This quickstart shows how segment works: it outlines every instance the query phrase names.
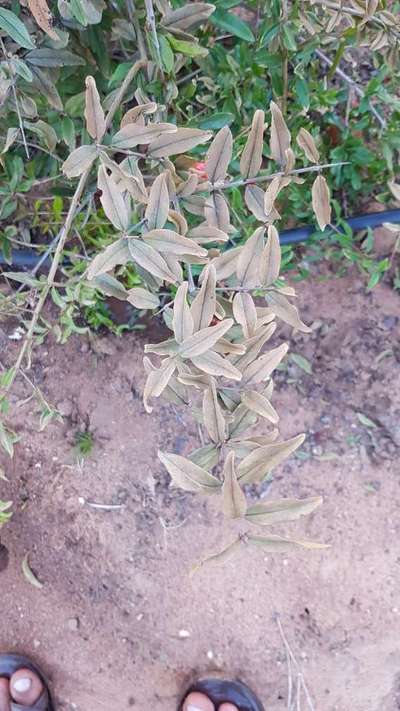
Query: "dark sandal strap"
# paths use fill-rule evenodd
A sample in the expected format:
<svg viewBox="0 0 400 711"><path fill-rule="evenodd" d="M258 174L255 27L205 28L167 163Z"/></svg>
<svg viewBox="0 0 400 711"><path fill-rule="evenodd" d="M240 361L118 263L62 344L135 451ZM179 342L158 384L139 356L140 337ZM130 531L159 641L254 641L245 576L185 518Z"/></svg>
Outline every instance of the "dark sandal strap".
<svg viewBox="0 0 400 711"><path fill-rule="evenodd" d="M23 706L14 702L11 702L11 711L49 711L50 707L49 706L49 695L46 688L43 692L39 698L34 705L28 706Z"/></svg>
<svg viewBox="0 0 400 711"><path fill-rule="evenodd" d="M23 668L28 669L37 675L42 681L44 688L43 693L34 705L28 706L23 706L15 702L11 702L11 711L56 711L52 701L48 686L48 683L44 675L36 665L31 662L28 658L22 655L12 654L2 654L0 657L0 677L10 678L17 671Z"/></svg>
<svg viewBox="0 0 400 711"><path fill-rule="evenodd" d="M229 681L216 678L211 678L207 679L201 679L191 685L189 689L186 691L178 709L182 711L183 702L191 692L199 692L204 694L209 697L217 709L222 703L230 703L234 705L241 711L264 711L264 708L259 699L247 685L240 681Z"/></svg>

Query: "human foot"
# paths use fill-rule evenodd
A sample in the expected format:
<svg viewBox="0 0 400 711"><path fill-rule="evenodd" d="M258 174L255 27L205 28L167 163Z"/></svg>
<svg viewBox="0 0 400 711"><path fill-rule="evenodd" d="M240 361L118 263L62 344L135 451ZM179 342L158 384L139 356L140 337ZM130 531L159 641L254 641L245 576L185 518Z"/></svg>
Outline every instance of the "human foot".
<svg viewBox="0 0 400 711"><path fill-rule="evenodd" d="M225 702L216 709L215 706L209 697L199 692L191 692L184 701L182 711L239 711L237 706Z"/></svg>
<svg viewBox="0 0 400 711"><path fill-rule="evenodd" d="M181 711L264 711L264 708L260 701L254 693L247 685L240 681L217 678L201 678L188 688L178 708Z"/></svg>
<svg viewBox="0 0 400 711"><path fill-rule="evenodd" d="M36 702L39 700L43 692L43 685L39 676L29 669L22 668L17 671L8 679L4 677L0 679L0 711L10 711L12 701L28 709L34 707Z"/></svg>

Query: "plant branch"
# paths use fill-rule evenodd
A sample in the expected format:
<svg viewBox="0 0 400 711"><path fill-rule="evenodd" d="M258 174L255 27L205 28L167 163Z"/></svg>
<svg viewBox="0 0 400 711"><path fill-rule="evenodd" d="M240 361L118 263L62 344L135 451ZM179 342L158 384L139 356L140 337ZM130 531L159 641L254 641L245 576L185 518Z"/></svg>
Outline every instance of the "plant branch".
<svg viewBox="0 0 400 711"><path fill-rule="evenodd" d="M50 269L46 281L34 310L27 334L19 352L12 376L6 390L8 392L12 386L18 372L33 340L35 329L39 319L41 312L53 283L62 255L63 250L74 220L76 213L79 208L79 203L91 171L91 166L84 171L80 178L71 202L64 225L58 236L58 242ZM143 61L138 61L132 66L124 80L110 108L105 120L106 129L108 129L128 87L138 71L143 65Z"/></svg>
<svg viewBox="0 0 400 711"><path fill-rule="evenodd" d="M281 171L266 175L261 175L253 178L245 179L240 179L232 181L228 181L215 188L218 189L230 189L259 182L270 181L276 177L280 177L319 171L323 169L345 165L349 164L349 161L330 163L321 165L311 166L293 170L288 172Z"/></svg>
<svg viewBox="0 0 400 711"><path fill-rule="evenodd" d="M145 42L140 24L138 20L138 16L136 8L133 0L128 0L127 7L130 20L134 28L137 40L138 48L141 60L147 62L148 60Z"/></svg>
<svg viewBox="0 0 400 711"><path fill-rule="evenodd" d="M150 30L151 35L156 55L157 62L162 78L164 77L162 61L160 45L159 43L156 26L153 3L153 0L145 0L146 15L147 19L147 24Z"/></svg>
<svg viewBox="0 0 400 711"><path fill-rule="evenodd" d="M13 74L12 67L11 63L7 55L6 49L3 41L0 36L0 45L5 59L8 65L10 73L12 76L12 82L11 86L16 108L18 118L19 126L21 133L24 147L27 158L30 159L30 156L23 123L22 116L20 110L18 98L15 86L15 82Z"/></svg>
<svg viewBox="0 0 400 711"><path fill-rule="evenodd" d="M337 66L334 71L341 78L350 86L359 97L364 98L365 94L364 90L349 76L339 67ZM370 102L370 107L371 111L383 129L386 129L387 125L386 121L380 114L374 106ZM320 49L316 49L315 54L326 64L330 67L334 66L334 62L326 55Z"/></svg>

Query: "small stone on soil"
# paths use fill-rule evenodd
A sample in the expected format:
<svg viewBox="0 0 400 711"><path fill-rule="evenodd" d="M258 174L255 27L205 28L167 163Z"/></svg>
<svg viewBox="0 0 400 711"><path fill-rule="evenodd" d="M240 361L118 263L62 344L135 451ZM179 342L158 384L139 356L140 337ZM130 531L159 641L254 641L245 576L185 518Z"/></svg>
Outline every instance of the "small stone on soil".
<svg viewBox="0 0 400 711"><path fill-rule="evenodd" d="M73 618L68 619L67 624L69 630L73 632L79 631L78 630L80 626L80 622L79 618L75 617Z"/></svg>

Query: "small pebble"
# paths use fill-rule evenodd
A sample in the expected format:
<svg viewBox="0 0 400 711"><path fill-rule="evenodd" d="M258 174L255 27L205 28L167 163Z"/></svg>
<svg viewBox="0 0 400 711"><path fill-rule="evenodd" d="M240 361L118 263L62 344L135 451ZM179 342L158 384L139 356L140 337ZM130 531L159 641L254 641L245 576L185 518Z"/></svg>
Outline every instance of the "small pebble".
<svg viewBox="0 0 400 711"><path fill-rule="evenodd" d="M73 618L68 619L67 625L69 630L73 632L75 632L79 630L80 624L79 618L75 617Z"/></svg>
<svg viewBox="0 0 400 711"><path fill-rule="evenodd" d="M190 637L190 633L188 630L182 629L178 631L178 634L179 638L184 639L186 639Z"/></svg>

